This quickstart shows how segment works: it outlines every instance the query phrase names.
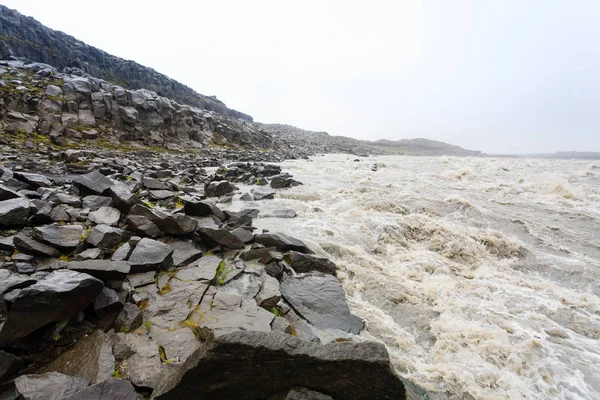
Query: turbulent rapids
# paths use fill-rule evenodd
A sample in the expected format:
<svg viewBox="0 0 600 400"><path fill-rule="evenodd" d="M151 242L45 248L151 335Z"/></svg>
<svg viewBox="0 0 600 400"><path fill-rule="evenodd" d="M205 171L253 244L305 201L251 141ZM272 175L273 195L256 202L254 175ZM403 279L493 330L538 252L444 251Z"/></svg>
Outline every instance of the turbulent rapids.
<svg viewBox="0 0 600 400"><path fill-rule="evenodd" d="M346 155L326 155L309 160L284 162L284 168L305 184L284 192L275 201L255 203L263 215L271 209L292 208L299 214L295 219L258 218L254 224L260 228L291 233L336 262L354 313L365 319L369 338L382 341L388 346L395 366L403 376L427 391L429 398L474 399L599 399L600 391L600 163L591 161L387 156L361 159ZM234 202L235 207L248 207L250 203Z"/></svg>

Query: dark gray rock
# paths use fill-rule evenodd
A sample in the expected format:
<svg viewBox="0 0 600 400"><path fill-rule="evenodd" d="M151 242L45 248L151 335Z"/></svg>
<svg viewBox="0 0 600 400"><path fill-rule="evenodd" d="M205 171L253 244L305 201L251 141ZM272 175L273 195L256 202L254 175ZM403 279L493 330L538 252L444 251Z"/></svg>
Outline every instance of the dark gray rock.
<svg viewBox="0 0 600 400"><path fill-rule="evenodd" d="M233 234L229 231L224 229L199 228L197 232L200 237L204 240L210 243L215 245L219 245L225 247L229 249L240 249L244 248L244 243L237 236Z"/></svg>
<svg viewBox="0 0 600 400"><path fill-rule="evenodd" d="M299 338L306 341L319 343L321 342L317 335L312 331L307 323L303 320L298 320L293 322L286 328L285 332L291 335Z"/></svg>
<svg viewBox="0 0 600 400"><path fill-rule="evenodd" d="M259 259L263 257L267 254L271 252L276 250L276 248L274 247L263 247L261 248L255 248L248 250L241 254L240 258L245 261L247 261L255 259Z"/></svg>
<svg viewBox="0 0 600 400"><path fill-rule="evenodd" d="M113 201L111 197L94 195L89 195L82 198L82 207L91 209L89 211L95 211L102 207L107 206L113 206Z"/></svg>
<svg viewBox="0 0 600 400"><path fill-rule="evenodd" d="M133 194L127 186L119 184L115 184L114 186L110 187L109 192L112 199L115 205L121 212L125 213L129 213L130 209L136 204L140 204L143 202L134 194Z"/></svg>
<svg viewBox="0 0 600 400"><path fill-rule="evenodd" d="M3 382L12 377L25 363L18 357L12 354L6 352L0 349L0 382Z"/></svg>
<svg viewBox="0 0 600 400"><path fill-rule="evenodd" d="M294 276L288 276L281 282L280 289L282 295L295 311L318 329L337 329L355 334L359 334L364 327L364 322L358 317L351 314L345 298L345 293L339 281L331 275L314 272L309 274Z"/></svg>
<svg viewBox="0 0 600 400"><path fill-rule="evenodd" d="M314 271L322 272L327 274L336 275L336 267L334 263L328 259L295 251L291 251L284 256L285 261L298 273L304 273Z"/></svg>
<svg viewBox="0 0 600 400"><path fill-rule="evenodd" d="M103 317L108 315L112 315L118 312L123 308L123 304L119 297L117 293L114 289L108 287L104 287L101 293L95 298L93 302L94 310L99 317Z"/></svg>
<svg viewBox="0 0 600 400"><path fill-rule="evenodd" d="M259 201L257 200L270 199L274 199L274 197L276 193L276 191L260 187L256 187L258 188L252 188L250 192L251 192L252 195L254 200Z"/></svg>
<svg viewBox="0 0 600 400"><path fill-rule="evenodd" d="M22 181L35 188L44 187L50 187L54 184L49 179L42 175L30 173L18 172L14 172L13 175L15 179Z"/></svg>
<svg viewBox="0 0 600 400"><path fill-rule="evenodd" d="M84 195L105 195L109 193L109 188L114 185L112 181L100 172L96 170L87 174L79 176L73 179L72 183L75 187L79 189L80 193Z"/></svg>
<svg viewBox="0 0 600 400"><path fill-rule="evenodd" d="M97 330L77 342L74 348L63 353L57 358L41 370L42 373L48 373L57 372L63 374L81 378L88 382L97 383L111 379L115 366L115 359L112 352L112 342L109 335L99 330Z"/></svg>
<svg viewBox="0 0 600 400"><path fill-rule="evenodd" d="M292 186L294 186L300 184L300 183L296 181L289 176L285 175L278 175L272 177L270 183L270 187L274 189L285 188Z"/></svg>
<svg viewBox="0 0 600 400"><path fill-rule="evenodd" d="M133 385L126 380L122 379L110 379L105 381L88 387L66 398L65 400L137 400L139 399ZM298 398L298 400L304 400L304 398ZM314 399L318 400L322 399Z"/></svg>
<svg viewBox="0 0 600 400"><path fill-rule="evenodd" d="M97 210L89 213L88 217L90 221L99 224L107 225L111 226L117 224L121 217L121 213L118 209L106 206L102 206Z"/></svg>
<svg viewBox="0 0 600 400"><path fill-rule="evenodd" d="M114 261L124 261L128 259L130 255L133 250L133 248L129 243L125 243L119 247L113 254L111 259Z"/></svg>
<svg viewBox="0 0 600 400"><path fill-rule="evenodd" d="M53 224L46 226L34 228L33 233L34 239L63 250L71 250L80 245L81 239L85 229L80 225L67 225Z"/></svg>
<svg viewBox="0 0 600 400"><path fill-rule="evenodd" d="M17 289L5 294L5 301L12 304L6 321L0 332L0 343L7 343L24 337L48 323L65 320L77 314L90 304L103 288L103 283L99 280L86 274L68 270L57 270L49 274L34 284L22 289Z"/></svg>
<svg viewBox="0 0 600 400"><path fill-rule="evenodd" d="M208 197L218 197L226 195L233 192L237 188L228 181L224 180L222 181L214 181L205 186L205 195Z"/></svg>
<svg viewBox="0 0 600 400"><path fill-rule="evenodd" d="M14 236L12 236L4 237L0 236L0 251L4 251L12 253L15 249L14 238Z"/></svg>
<svg viewBox="0 0 600 400"><path fill-rule="evenodd" d="M202 256L202 251L196 248L193 242L177 240L172 240L166 243L174 249L173 258L173 266L178 267L185 266L201 258Z"/></svg>
<svg viewBox="0 0 600 400"><path fill-rule="evenodd" d="M35 208L31 200L24 197L20 197L1 201L0 202L0 227L20 226L26 225L29 217Z"/></svg>
<svg viewBox="0 0 600 400"><path fill-rule="evenodd" d="M40 242L34 240L28 237L21 233L19 233L14 237L13 242L15 247L22 253L27 254L48 257L60 257L60 252L54 248Z"/></svg>
<svg viewBox="0 0 600 400"><path fill-rule="evenodd" d="M65 375L55 372L40 374L22 375L14 380L15 390L14 397L8 397L10 398L28 400L63 400L88 386L89 382L87 379Z"/></svg>
<svg viewBox="0 0 600 400"><path fill-rule="evenodd" d="M82 206L82 202L80 198L76 196L70 195L66 193L60 192L57 191L51 194L48 198L48 200L56 204L63 204L74 207L79 208Z"/></svg>
<svg viewBox="0 0 600 400"><path fill-rule="evenodd" d="M35 284L36 280L27 275L23 275L18 273L11 272L5 269L0 269L0 295L11 291L15 289L20 289Z"/></svg>
<svg viewBox="0 0 600 400"><path fill-rule="evenodd" d="M99 279L104 280L123 280L130 272L131 268L128 262L122 261L100 260L88 260L84 261L74 261L66 263L66 267L71 270L86 273Z"/></svg>
<svg viewBox="0 0 600 400"><path fill-rule="evenodd" d="M23 197L16 191L6 186L0 184L0 201L1 201L18 198Z"/></svg>
<svg viewBox="0 0 600 400"><path fill-rule="evenodd" d="M150 190L148 193L148 199L151 201L161 201L169 199L175 197L175 192L168 190Z"/></svg>
<svg viewBox="0 0 600 400"><path fill-rule="evenodd" d="M156 179L148 177L142 177L141 181L144 188L154 190L167 190L168 188L166 184Z"/></svg>
<svg viewBox="0 0 600 400"><path fill-rule="evenodd" d="M304 253L312 254L313 253L301 240L294 238L282 233L264 233L255 235L255 242L263 245L267 247L276 247L278 250L283 252L292 250Z"/></svg>
<svg viewBox="0 0 600 400"><path fill-rule="evenodd" d="M180 370L167 372L157 383L152 399L162 400L191 398L214 399L265 399L298 386L329 394L334 398L348 400L405 399L404 385L392 369L385 345L371 342L342 342L323 345L304 341L294 337L276 332L236 332L214 338L210 338L185 362ZM263 385L256 382L269 382Z"/></svg>
<svg viewBox="0 0 600 400"><path fill-rule="evenodd" d="M271 276L266 275L263 280L260 290L255 299L258 305L268 310L270 310L275 307L281 299L281 294L279 288L279 281Z"/></svg>
<svg viewBox="0 0 600 400"><path fill-rule="evenodd" d="M198 201L186 200L184 206L184 211L187 215L203 217L204 216L213 215L220 219L221 221L225 221L227 218L225 214L212 202L208 201Z"/></svg>
<svg viewBox="0 0 600 400"><path fill-rule="evenodd" d="M127 227L130 230L142 236L146 237L155 238L159 237L162 233L158 226L149 220L145 217L140 215L128 215L126 219Z"/></svg>
<svg viewBox="0 0 600 400"><path fill-rule="evenodd" d="M154 224L163 232L170 235L185 235L194 232L199 222L190 217L182 214L171 214L139 204L132 206L130 211L130 215L139 215L144 217Z"/></svg>
<svg viewBox="0 0 600 400"><path fill-rule="evenodd" d="M150 270L167 269L173 266L173 260L172 255L175 250L168 245L149 238L143 238L136 246L130 256L128 261L131 266L131 272L134 273L145 272Z"/></svg>
<svg viewBox="0 0 600 400"><path fill-rule="evenodd" d="M120 244L129 239L130 233L124 230L106 225L96 225L91 231L85 242L102 249L109 250L115 249Z"/></svg>
<svg viewBox="0 0 600 400"><path fill-rule="evenodd" d="M177 273L176 277L183 281L210 281L214 279L219 265L222 261L219 257L213 256L205 256L186 267L180 269Z"/></svg>
<svg viewBox="0 0 600 400"><path fill-rule="evenodd" d="M131 332L141 326L143 322L143 317L138 307L131 303L126 303L120 313L115 322L115 330L118 332Z"/></svg>

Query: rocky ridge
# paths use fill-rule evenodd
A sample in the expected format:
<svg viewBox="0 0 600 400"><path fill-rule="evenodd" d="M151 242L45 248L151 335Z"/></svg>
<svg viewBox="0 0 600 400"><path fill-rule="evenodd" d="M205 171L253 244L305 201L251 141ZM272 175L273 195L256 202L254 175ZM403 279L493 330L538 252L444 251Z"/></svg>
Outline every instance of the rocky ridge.
<svg viewBox="0 0 600 400"><path fill-rule="evenodd" d="M205 96L197 93L192 89L152 69L138 64L133 61L125 60L88 45L64 33L46 27L34 19L23 15L0 4L0 59L21 58L51 65L60 70L73 67L93 76L113 82L129 89L147 89L161 94L159 95L197 108L213 111L232 118L252 121L251 117L238 111L227 108L225 104L213 96Z"/></svg>
<svg viewBox="0 0 600 400"><path fill-rule="evenodd" d="M357 336L364 328L364 322L350 312L333 262L317 255L300 240L275 232L256 232L251 222L262 214L259 207L231 213L219 204L248 200L260 205L287 188L301 184L277 165L258 162L229 162L221 166L222 156L242 157L230 151L204 157L197 154L127 153L70 149L54 152L31 152L23 158L18 150L6 145L0 155L0 274L3 278L0 310L0 398L47 399L161 399L201 397L219 399L404 399L405 385L392 369L387 352L382 344L366 342ZM287 210L270 217L289 218L295 215ZM242 192L236 186L240 183L252 189Z"/></svg>

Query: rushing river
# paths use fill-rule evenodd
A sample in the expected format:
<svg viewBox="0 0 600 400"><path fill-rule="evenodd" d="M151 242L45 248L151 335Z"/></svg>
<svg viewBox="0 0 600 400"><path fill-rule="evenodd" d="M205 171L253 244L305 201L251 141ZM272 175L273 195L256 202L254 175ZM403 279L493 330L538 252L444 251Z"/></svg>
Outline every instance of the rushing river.
<svg viewBox="0 0 600 400"><path fill-rule="evenodd" d="M259 207L262 214L276 208L293 208L299 215L293 219L257 218L255 226L289 234L303 240L318 252L336 262L352 311L366 321L368 331L363 336L386 343L397 372L440 399L600 399L600 161L389 156L361 158L345 155L330 155L282 163L284 169L305 185L281 191L275 200L252 203L234 202L235 207ZM371 169L374 164L380 165L376 172Z"/></svg>

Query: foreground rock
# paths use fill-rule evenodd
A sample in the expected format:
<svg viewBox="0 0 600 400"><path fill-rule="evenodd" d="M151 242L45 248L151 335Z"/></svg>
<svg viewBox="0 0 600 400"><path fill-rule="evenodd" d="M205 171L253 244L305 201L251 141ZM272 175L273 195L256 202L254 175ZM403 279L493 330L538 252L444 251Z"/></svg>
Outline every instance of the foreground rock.
<svg viewBox="0 0 600 400"><path fill-rule="evenodd" d="M90 304L95 297L101 292L103 285L101 281L87 274L66 270L59 270L51 273L36 283L23 289L17 289L5 294L4 300L11 304L7 319L0 332L0 344L15 340L26 336L37 329L52 322L65 320L76 314Z"/></svg>
<svg viewBox="0 0 600 400"><path fill-rule="evenodd" d="M361 319L351 314L345 299L345 294L340 282L331 275L314 272L309 274L286 277L281 284L280 288L282 296L291 304L293 308L309 322L320 329L338 329L342 331L357 334L365 327Z"/></svg>
<svg viewBox="0 0 600 400"><path fill-rule="evenodd" d="M405 391L402 383L392 370L387 352L384 345L370 342L364 343L345 342L333 343L324 346L279 333L237 332L215 338L209 338L184 364L182 368L164 376L157 385L152 398L161 400L194 398L211 399L265 399L296 387L306 387L331 396L335 399L353 400L390 399L405 399Z"/></svg>

